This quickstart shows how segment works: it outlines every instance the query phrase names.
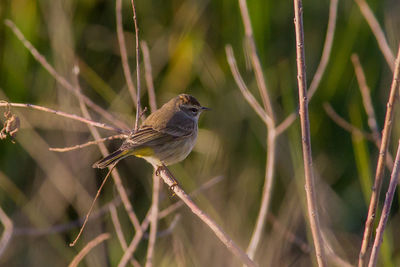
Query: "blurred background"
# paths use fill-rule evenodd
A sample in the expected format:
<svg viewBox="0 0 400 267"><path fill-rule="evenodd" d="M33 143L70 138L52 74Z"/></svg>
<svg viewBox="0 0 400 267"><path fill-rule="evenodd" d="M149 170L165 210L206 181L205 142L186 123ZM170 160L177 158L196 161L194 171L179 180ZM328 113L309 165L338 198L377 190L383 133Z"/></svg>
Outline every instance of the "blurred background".
<svg viewBox="0 0 400 267"><path fill-rule="evenodd" d="M141 40L145 40L149 46L157 101L159 106L180 93L192 93L203 105L213 109L201 116L198 142L194 150L185 161L170 168L188 193L215 177L222 176L222 181L193 198L243 249L247 248L259 210L265 172L267 131L265 125L244 99L234 81L226 60L225 45L232 44L241 73L250 90L261 103L254 74L246 59L243 25L237 1L178 0L166 1L135 1ZM66 147L94 140L85 124L38 111L11 108L21 118L21 127L14 144L8 139L0 141L0 206L14 223L14 235L0 259L1 266L66 266L88 241L103 232L111 232L111 238L91 251L82 262L82 266L116 266L123 254L107 209L100 209L112 201L116 205L124 236L129 244L135 230L121 204L113 180L108 181L95 208L94 217L86 228L82 238L74 249L68 246L79 230L76 220L85 215L106 171L92 169L91 165L102 156L98 148L94 146L63 153L49 151L49 147ZM352 264L356 263L363 233L378 151L374 143L344 130L329 118L322 107L328 101L338 114L354 125L369 132L367 121L358 84L350 58L356 52L365 71L380 130L383 124L392 74L368 25L354 1L339 1L336 29L331 57L320 85L309 106L313 157L322 228L332 250L343 259ZM72 67L76 64L80 67L79 82L83 93L129 126L133 128L135 109L124 78L116 31L115 1L93 0L68 1L54 0L2 0L0 4L0 99L12 102L31 103L81 115L77 98L61 86L30 54L3 21L10 18L25 36L63 77L73 83ZM278 138L273 190L267 223L255 259L262 266L309 266L315 263L306 212L300 126L297 119L289 129ZM277 121L280 122L295 110L298 102L293 3L289 1L248 0L248 6L257 47ZM187 209L183 208L159 221L160 232L169 228L166 234L158 238L155 249L155 266L236 266L240 264L205 225ZM328 22L329 0L304 2L305 47L308 85L312 79L320 60ZM143 160L131 157L119 163L118 169L134 210L141 221L151 205L152 167ZM395 0L367 1L384 30L392 52L396 53L400 37L400 2ZM400 195L396 193L379 260L382 266L400 266L400 257L399 205ZM130 66L135 80L135 34L130 1L123 1L122 14ZM160 204L162 210L177 200L163 183ZM395 154L400 133L400 126L395 119L389 151ZM134 255L140 264L145 264L147 244L146 238L140 244ZM142 75L142 105L149 107L146 86ZM120 139L105 143L110 151L119 147ZM108 121L91 111L94 120L104 122ZM389 174L386 170L383 191L387 189ZM171 231L171 224L177 214L181 215ZM102 136L114 135L111 131L100 130ZM4 108L0 108L2 124Z"/></svg>

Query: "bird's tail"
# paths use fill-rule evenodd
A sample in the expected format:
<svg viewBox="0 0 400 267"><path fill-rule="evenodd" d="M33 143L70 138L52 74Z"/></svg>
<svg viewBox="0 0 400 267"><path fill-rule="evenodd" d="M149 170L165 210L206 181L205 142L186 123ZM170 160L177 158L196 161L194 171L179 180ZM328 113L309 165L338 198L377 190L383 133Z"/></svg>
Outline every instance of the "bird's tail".
<svg viewBox="0 0 400 267"><path fill-rule="evenodd" d="M102 169L128 156L129 154L129 150L123 150L119 149L103 158L92 165L93 168L98 168Z"/></svg>

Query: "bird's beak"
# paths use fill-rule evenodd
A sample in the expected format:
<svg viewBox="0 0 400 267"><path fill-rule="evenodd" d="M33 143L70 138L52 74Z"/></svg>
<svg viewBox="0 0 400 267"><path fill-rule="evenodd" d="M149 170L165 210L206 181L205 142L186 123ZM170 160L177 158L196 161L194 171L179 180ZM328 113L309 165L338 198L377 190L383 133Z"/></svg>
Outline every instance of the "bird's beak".
<svg viewBox="0 0 400 267"><path fill-rule="evenodd" d="M201 110L204 111L210 111L211 109L212 108L202 107L201 106Z"/></svg>

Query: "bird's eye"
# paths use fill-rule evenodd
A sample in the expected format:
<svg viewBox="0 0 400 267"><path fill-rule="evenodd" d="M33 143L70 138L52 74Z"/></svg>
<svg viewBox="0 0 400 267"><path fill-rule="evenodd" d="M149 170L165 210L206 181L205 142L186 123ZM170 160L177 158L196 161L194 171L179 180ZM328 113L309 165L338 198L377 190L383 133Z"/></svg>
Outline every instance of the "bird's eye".
<svg viewBox="0 0 400 267"><path fill-rule="evenodd" d="M190 108L189 110L193 113L197 113L197 109L195 108Z"/></svg>

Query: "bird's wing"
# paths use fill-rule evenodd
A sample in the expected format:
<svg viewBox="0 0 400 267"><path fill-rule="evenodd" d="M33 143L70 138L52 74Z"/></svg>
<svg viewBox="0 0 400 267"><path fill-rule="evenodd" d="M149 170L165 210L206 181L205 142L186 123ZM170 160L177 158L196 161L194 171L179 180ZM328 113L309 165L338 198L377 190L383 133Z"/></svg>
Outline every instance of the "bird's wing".
<svg viewBox="0 0 400 267"><path fill-rule="evenodd" d="M175 139L186 137L192 133L192 129L184 129L176 126L172 127L167 127L159 131L149 126L143 126L135 133L123 143L120 149L124 150L133 148L151 146L164 143L171 141Z"/></svg>

